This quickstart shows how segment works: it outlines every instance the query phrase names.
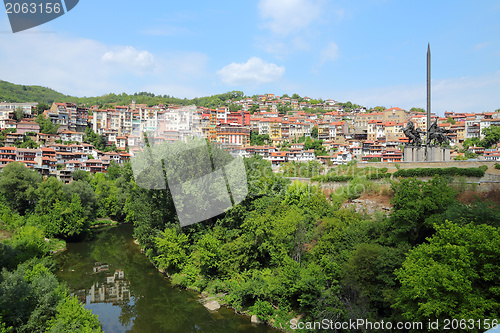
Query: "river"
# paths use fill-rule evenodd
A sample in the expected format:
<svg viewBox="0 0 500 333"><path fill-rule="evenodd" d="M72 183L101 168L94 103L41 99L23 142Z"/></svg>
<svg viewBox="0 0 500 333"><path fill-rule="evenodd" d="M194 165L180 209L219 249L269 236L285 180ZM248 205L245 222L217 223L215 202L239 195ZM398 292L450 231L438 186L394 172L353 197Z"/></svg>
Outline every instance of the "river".
<svg viewBox="0 0 500 333"><path fill-rule="evenodd" d="M105 333L120 332L177 332L181 333L200 332L221 332L268 333L279 332L265 325L251 325L249 317L235 314L233 310L223 307L212 313L198 302L198 293L173 287L165 276L157 271L133 241L132 235L133 229L131 225L123 225L100 231L92 241L67 243L67 250L54 256L57 263L59 280L67 282L70 292L77 296L87 309L98 315Z"/></svg>

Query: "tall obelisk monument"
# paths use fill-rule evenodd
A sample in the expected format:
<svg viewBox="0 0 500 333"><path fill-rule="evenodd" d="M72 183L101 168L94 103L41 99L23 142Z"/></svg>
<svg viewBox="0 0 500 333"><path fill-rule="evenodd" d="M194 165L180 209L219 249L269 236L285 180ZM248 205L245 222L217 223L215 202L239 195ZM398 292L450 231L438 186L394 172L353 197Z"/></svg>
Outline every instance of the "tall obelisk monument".
<svg viewBox="0 0 500 333"><path fill-rule="evenodd" d="M429 143L428 130L431 125L431 58L430 47L430 43L428 44L427 57L427 127L426 131L427 143Z"/></svg>

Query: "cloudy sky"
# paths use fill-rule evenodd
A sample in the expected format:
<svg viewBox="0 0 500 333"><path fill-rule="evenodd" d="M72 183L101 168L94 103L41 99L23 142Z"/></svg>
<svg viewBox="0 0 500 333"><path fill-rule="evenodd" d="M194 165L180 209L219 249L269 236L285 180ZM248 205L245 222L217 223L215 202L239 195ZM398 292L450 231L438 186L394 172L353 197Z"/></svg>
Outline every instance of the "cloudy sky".
<svg viewBox="0 0 500 333"><path fill-rule="evenodd" d="M368 106L426 107L426 60L427 42L432 46L432 109L442 115L443 111L472 112L492 111L500 107L500 3L496 1L467 2L447 1L398 1L384 0L362 1L296 0L225 1L175 1L81 0L75 8L63 16L36 28L13 34L6 13L0 15L0 79L19 84L34 84L49 87L69 95L92 96L114 93L148 91L157 94L191 98L238 90L248 95L270 93L280 95L297 93L302 96L352 102Z"/></svg>

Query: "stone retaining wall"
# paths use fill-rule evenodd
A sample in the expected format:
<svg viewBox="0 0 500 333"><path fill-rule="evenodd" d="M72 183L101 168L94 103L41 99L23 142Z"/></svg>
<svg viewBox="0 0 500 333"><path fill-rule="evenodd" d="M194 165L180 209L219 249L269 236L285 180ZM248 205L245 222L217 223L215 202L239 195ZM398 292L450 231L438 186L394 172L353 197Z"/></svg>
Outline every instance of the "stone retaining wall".
<svg viewBox="0 0 500 333"><path fill-rule="evenodd" d="M465 161L459 161L437 162L401 162L397 163L389 162L358 162L357 165L358 168L371 167L381 168L386 167L390 170L396 170L396 164L401 169L424 168L443 168L456 167L461 168L478 167L486 164L489 168L499 162L492 161L470 160Z"/></svg>

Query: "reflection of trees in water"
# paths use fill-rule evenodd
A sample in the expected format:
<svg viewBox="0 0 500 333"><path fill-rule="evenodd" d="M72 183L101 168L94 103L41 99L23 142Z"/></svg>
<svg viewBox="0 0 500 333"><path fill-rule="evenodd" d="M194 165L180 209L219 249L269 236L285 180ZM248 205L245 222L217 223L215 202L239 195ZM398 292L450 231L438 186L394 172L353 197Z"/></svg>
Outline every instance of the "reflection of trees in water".
<svg viewBox="0 0 500 333"><path fill-rule="evenodd" d="M111 230L106 230L98 234L95 240L91 244L91 257L96 261L101 262L105 262L113 266L120 266L125 264L128 259L128 254L126 250L127 241L131 239L121 232L113 232L116 230L110 229Z"/></svg>

